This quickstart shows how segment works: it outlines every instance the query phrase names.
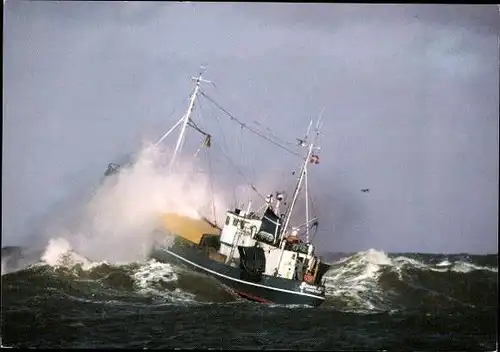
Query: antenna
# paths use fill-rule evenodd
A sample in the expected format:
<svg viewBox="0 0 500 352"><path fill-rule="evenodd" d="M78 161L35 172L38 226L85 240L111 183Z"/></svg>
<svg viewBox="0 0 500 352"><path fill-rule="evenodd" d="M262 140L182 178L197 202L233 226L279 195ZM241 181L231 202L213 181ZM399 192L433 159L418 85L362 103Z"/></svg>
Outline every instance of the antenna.
<svg viewBox="0 0 500 352"><path fill-rule="evenodd" d="M207 68L207 66L205 65L201 65L200 68L199 76L197 77L191 77L191 79L196 81L197 83L200 82L208 83L209 84L216 88L215 84L212 81L203 79L201 78L202 76L205 72Z"/></svg>
<svg viewBox="0 0 500 352"><path fill-rule="evenodd" d="M306 142L309 135L311 127L313 122L312 117L309 124L309 125L307 129L305 140Z"/></svg>
<svg viewBox="0 0 500 352"><path fill-rule="evenodd" d="M316 128L315 130L316 134L314 143L317 144L319 135L320 135L320 131L323 125L323 122L324 106L321 111L316 124ZM316 145L314 148L314 151L318 151L321 150L321 147Z"/></svg>
<svg viewBox="0 0 500 352"><path fill-rule="evenodd" d="M323 107L318 118L316 126L316 130L318 131L322 128L323 120L322 121L324 110L325 110L324 107Z"/></svg>
<svg viewBox="0 0 500 352"><path fill-rule="evenodd" d="M201 77L206 69L203 65L200 68L200 72L198 77L191 77L196 83L195 88L191 96L188 108L185 114L182 119L178 121L177 125L182 123L181 131L177 140L176 144L169 167L171 168L175 161L178 153L182 146L184 139L185 132L193 110L195 101L200 90L200 83L203 82L212 84L212 82L204 79ZM176 127L175 125L171 130Z"/></svg>

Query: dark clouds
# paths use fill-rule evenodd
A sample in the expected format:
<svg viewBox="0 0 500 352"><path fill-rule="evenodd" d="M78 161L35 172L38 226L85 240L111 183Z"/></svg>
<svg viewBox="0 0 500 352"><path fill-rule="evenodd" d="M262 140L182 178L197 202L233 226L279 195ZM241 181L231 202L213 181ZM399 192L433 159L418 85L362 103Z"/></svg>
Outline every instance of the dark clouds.
<svg viewBox="0 0 500 352"><path fill-rule="evenodd" d="M97 182L107 162L137 148L144 136L156 138L186 109L182 104L192 87L188 78L195 74L201 62L208 64L207 78L215 80L218 88L206 90L230 111L246 121L260 121L288 141L302 135L311 117L315 118L325 108L322 164L311 170L312 188L323 219L317 238L322 248L345 251L377 248L389 251L466 252L494 252L497 247L498 160L499 15L495 6L447 5L243 4L49 2L7 1L5 8L4 47L4 100L3 237L6 244L22 243L56 205ZM243 137L247 172L257 179L259 172L272 168L278 184L283 180L293 182L290 170L294 158L286 157L280 164L281 152L246 133ZM241 137L238 127L225 128L227 145L235 145ZM209 115L216 114L206 101L201 109ZM232 157L239 161L238 149L233 148ZM210 127L215 124L204 119L200 123ZM370 187L369 195L358 191Z"/></svg>
<svg viewBox="0 0 500 352"><path fill-rule="evenodd" d="M284 8L283 4L246 4L245 10L264 21L290 26L300 26L304 28L321 28L329 30L335 27L339 28L357 23L371 24L421 22L432 25L460 26L487 34L500 34L499 13L497 5L462 5L458 4L448 5L424 4L420 5L404 4L385 5L379 4L313 4L298 3L294 4L287 4Z"/></svg>

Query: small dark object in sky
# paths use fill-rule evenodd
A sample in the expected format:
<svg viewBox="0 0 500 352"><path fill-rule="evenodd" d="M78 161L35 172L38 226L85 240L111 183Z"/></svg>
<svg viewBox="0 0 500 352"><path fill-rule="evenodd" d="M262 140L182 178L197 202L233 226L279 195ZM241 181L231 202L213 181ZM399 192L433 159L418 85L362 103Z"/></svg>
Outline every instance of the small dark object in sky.
<svg viewBox="0 0 500 352"><path fill-rule="evenodd" d="M361 189L361 192L368 192L371 190L369 189Z"/></svg>

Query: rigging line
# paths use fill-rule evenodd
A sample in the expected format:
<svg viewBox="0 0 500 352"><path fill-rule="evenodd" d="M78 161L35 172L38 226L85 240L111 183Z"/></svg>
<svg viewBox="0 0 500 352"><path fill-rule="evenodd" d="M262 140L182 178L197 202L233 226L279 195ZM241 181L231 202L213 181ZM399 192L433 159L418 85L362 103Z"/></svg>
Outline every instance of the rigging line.
<svg viewBox="0 0 500 352"><path fill-rule="evenodd" d="M162 136L154 145L157 146L162 143L165 138L181 123L182 117L171 129L164 134ZM184 104L184 103L187 99L186 97L182 99L181 103L177 105L173 105L173 108L171 112L167 117L166 119L168 120L169 119L173 116L177 109L177 106Z"/></svg>
<svg viewBox="0 0 500 352"><path fill-rule="evenodd" d="M312 209L312 213L315 214L316 214L316 211L314 206L313 197L311 196L309 196L309 201ZM311 192L310 188L309 190L308 190L310 194Z"/></svg>
<svg viewBox="0 0 500 352"><path fill-rule="evenodd" d="M215 198L214 194L213 175L211 161L210 152L209 154L208 148L206 148L206 152L208 160L209 170L210 180L210 184L212 195L212 204L213 216L215 224L217 224L216 210L215 205Z"/></svg>
<svg viewBox="0 0 500 352"><path fill-rule="evenodd" d="M243 166L242 165L242 153L243 137L243 127L241 127L240 134L240 145L239 162L239 167Z"/></svg>
<svg viewBox="0 0 500 352"><path fill-rule="evenodd" d="M284 144L295 146L297 144L295 143L285 141L280 138L269 128L262 125L258 121L254 120L254 124L258 125L268 131L270 136L272 136L276 141L281 143ZM258 132L265 133L261 131L260 131Z"/></svg>
<svg viewBox="0 0 500 352"><path fill-rule="evenodd" d="M271 129L263 125L258 121L254 120L253 123L261 127L269 132L269 136L273 137L275 139L274 144L278 142L282 144L286 144L288 145L295 146L296 144L292 142L288 142L283 140L276 135ZM225 113L240 124L245 125L245 128L246 127L251 130L246 124L240 121L230 114L229 114L227 110L226 109ZM202 93L207 99L211 99L214 104L221 109L224 110L223 108L212 99L204 94L200 88L200 93ZM260 131L251 131L257 134L263 134L266 132ZM293 154L294 152L290 150L286 150ZM265 136L261 136L262 138L266 138ZM269 142L273 143L273 140ZM299 156L300 158L300 155L296 155ZM283 147L285 146L280 146Z"/></svg>
<svg viewBox="0 0 500 352"><path fill-rule="evenodd" d="M198 132L205 136L208 136L209 134L201 129L195 122L192 118L190 118L187 123L188 125ZM197 116L199 120L201 120L199 117L201 113L200 114L201 108L201 104L198 104L198 108L197 109L193 109L194 111L193 113Z"/></svg>
<svg viewBox="0 0 500 352"><path fill-rule="evenodd" d="M188 123L188 125L198 132L205 136L210 135L199 128L193 120L190 120Z"/></svg>
<svg viewBox="0 0 500 352"><path fill-rule="evenodd" d="M215 119L218 123L218 127L220 132L220 136L222 141L223 146L221 144L220 148L222 149L224 147L227 151L229 149L228 146L223 128L223 125L217 113L212 113L212 114L215 118ZM233 186L231 194L233 199L232 199L234 207L237 207L236 190L235 186L234 188ZM199 101L200 109L202 105L203 107L203 99L200 99Z"/></svg>
<svg viewBox="0 0 500 352"><path fill-rule="evenodd" d="M230 164L245 181L249 184L251 188L261 199L265 201L266 198L259 192L253 184L239 169L231 160L226 154L216 143L212 143L212 145L216 147L219 151L221 151L224 156L228 161Z"/></svg>
<svg viewBox="0 0 500 352"><path fill-rule="evenodd" d="M205 136L205 139L196 151L194 155L194 157L196 157L207 142L206 140L208 136L208 134L203 131L190 119L188 122L188 125ZM199 113L200 107L192 112L195 114L199 117Z"/></svg>
<svg viewBox="0 0 500 352"><path fill-rule="evenodd" d="M197 104L197 108L195 113L197 118L199 122L197 123L202 127L198 127L198 126L192 118L188 123L189 123L191 127L202 134L206 136L210 134L205 132L201 129L203 128L202 124L203 119L199 116L203 114L202 113L203 108L200 99L198 99Z"/></svg>
<svg viewBox="0 0 500 352"><path fill-rule="evenodd" d="M260 132L250 127L246 124L240 121L231 114L226 110L205 94L202 92L200 93L204 96L221 110L227 115L231 118L229 119L236 121L242 128L246 128L247 129L253 133L264 139L278 147L300 158L304 158L299 154L271 139Z"/></svg>
<svg viewBox="0 0 500 352"><path fill-rule="evenodd" d="M176 105L173 105L173 108L171 112L167 117L166 120L167 118L167 120L171 118L177 110L178 106L184 105L184 103L188 100L187 97L184 96L184 97L180 103Z"/></svg>
<svg viewBox="0 0 500 352"><path fill-rule="evenodd" d="M240 130L240 140L239 161L238 165L241 169L242 165L242 154L243 136L243 127L241 127ZM236 204L236 199L235 188L233 188L233 190L235 202Z"/></svg>
<svg viewBox="0 0 500 352"><path fill-rule="evenodd" d="M216 120L219 124L218 126L221 134L221 138L224 146L226 149L229 149L227 144L224 132L222 127L222 123L217 115L218 114L214 114L214 116ZM199 100L200 105L201 105L202 99ZM201 94L201 91L200 92Z"/></svg>
<svg viewBox="0 0 500 352"><path fill-rule="evenodd" d="M316 211L313 200L313 193L312 182L309 182L307 186L308 188L308 194L309 202L311 206L312 213L316 216ZM309 181L311 181L311 177L309 177Z"/></svg>
<svg viewBox="0 0 500 352"><path fill-rule="evenodd" d="M219 122L220 125L218 125L220 131L220 135L223 143L226 149L228 149L224 133L223 132L222 124L219 119L217 115L218 114L214 114L215 117L217 122ZM237 206L236 197L236 191L234 186L232 189L232 191L233 203L235 207ZM202 105L203 100L201 98L199 101L200 112L203 105ZM218 148L221 149L221 148L222 147Z"/></svg>
<svg viewBox="0 0 500 352"><path fill-rule="evenodd" d="M201 148L205 147L205 151L207 156L208 161L209 173L210 185L212 196L212 206L213 216L215 224L217 224L216 210L215 205L214 188L213 175L214 177L211 158L211 154L209 151L209 145L205 145L205 140L200 147ZM202 121L200 117L202 113L203 107L200 99L198 103L198 108L196 114L199 120ZM194 126L191 126L201 133L207 137L211 135L204 132L198 127L194 121L191 121ZM197 152L199 152L199 148Z"/></svg>
<svg viewBox="0 0 500 352"><path fill-rule="evenodd" d="M311 189L310 185L308 185L308 191L310 198L310 203L312 211L313 215L314 213L314 218L316 219L313 224L319 224L318 223L318 217L314 205ZM316 225L316 227L313 234L311 236L309 240L312 241L315 237L318 231L318 225ZM310 226L309 224L306 226Z"/></svg>
<svg viewBox="0 0 500 352"><path fill-rule="evenodd" d="M200 89L200 94L202 95L215 105L233 120L237 122L242 128L245 128L264 139L278 147L302 159L303 159L303 156L280 144L276 142L265 136L259 132L251 128L246 124L240 121L231 114L217 103L209 97L202 91Z"/></svg>

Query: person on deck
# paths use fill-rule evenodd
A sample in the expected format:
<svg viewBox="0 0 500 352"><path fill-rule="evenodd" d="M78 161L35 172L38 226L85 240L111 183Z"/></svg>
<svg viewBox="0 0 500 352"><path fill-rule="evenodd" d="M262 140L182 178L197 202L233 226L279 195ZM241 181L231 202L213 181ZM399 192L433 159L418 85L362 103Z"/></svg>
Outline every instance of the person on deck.
<svg viewBox="0 0 500 352"><path fill-rule="evenodd" d="M295 279L298 280L302 280L303 276L303 262L301 261L297 261L295 269Z"/></svg>

